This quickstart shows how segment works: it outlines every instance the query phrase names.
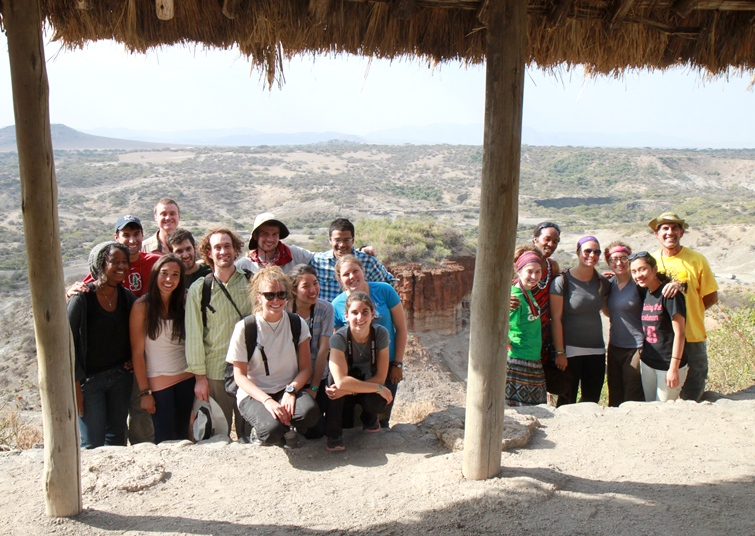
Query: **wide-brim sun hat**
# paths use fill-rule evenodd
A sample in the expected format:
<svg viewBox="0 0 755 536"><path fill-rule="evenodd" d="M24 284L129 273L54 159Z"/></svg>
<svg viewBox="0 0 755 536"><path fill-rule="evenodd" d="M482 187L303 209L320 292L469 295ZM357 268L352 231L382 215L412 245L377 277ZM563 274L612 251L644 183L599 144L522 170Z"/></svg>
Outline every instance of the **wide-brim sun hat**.
<svg viewBox="0 0 755 536"><path fill-rule="evenodd" d="M679 217L676 213L670 212L666 212L651 220L648 225L655 233L659 227L664 224L672 223L676 223L680 225L682 229L686 230L689 226L684 219Z"/></svg>
<svg viewBox="0 0 755 536"><path fill-rule="evenodd" d="M249 250L251 251L257 248L258 244L256 239L254 238L254 234L259 227L266 224L276 224L279 228L279 239L282 240L289 236L289 231L284 223L277 219L273 213L261 213L255 219L254 224L248 246Z"/></svg>
<svg viewBox="0 0 755 536"><path fill-rule="evenodd" d="M192 410L193 421L192 426L192 434L195 441L200 441L208 439L216 435L221 435L228 436L229 432L226 417L219 405L211 396L208 403L198 399L195 400Z"/></svg>

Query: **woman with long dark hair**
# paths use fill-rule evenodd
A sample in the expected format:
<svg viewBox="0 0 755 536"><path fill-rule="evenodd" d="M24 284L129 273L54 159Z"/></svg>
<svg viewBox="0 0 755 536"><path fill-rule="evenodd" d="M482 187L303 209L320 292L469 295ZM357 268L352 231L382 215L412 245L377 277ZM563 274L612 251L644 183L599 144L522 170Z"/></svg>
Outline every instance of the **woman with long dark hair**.
<svg viewBox="0 0 755 536"><path fill-rule="evenodd" d="M334 328L334 310L332 305L319 297L320 291L320 285L314 266L303 264L299 264L294 267L289 274L293 287L293 296L289 303L291 312L298 314L309 326L311 335L310 344L310 354L313 373L309 382L305 387L305 391L316 400L320 410L321 418L317 425L309 429L304 436L310 439L317 439L324 435L325 422L323 417L327 407L327 396L324 391L329 373L328 368L328 359L330 348L330 341Z"/></svg>
<svg viewBox="0 0 755 536"><path fill-rule="evenodd" d="M685 344L686 326L686 307L684 295L678 292L672 299L663 295L663 288L671 282L666 274L658 272L656 259L644 250L629 256L632 277L638 286L645 290L642 311L642 326L645 335L641 353L641 369L642 383L646 401L664 401L677 399L685 382L688 370Z"/></svg>
<svg viewBox="0 0 755 536"><path fill-rule="evenodd" d="M607 296L610 291L610 283L595 269L600 259L601 251L597 238L590 236L584 236L577 243L577 254L578 264L553 280L550 296L551 321L556 366L571 373L571 393L567 396L559 395L557 406L576 402L577 391L581 388L581 401L599 403L605 375L605 351L600 314Z"/></svg>
<svg viewBox="0 0 755 536"><path fill-rule="evenodd" d="M131 350L129 336L129 315L136 297L122 285L129 271L129 248L112 240L96 245L89 254L89 268L94 281L87 284L89 291L73 295L68 303L67 309L75 350L75 386L82 448L94 448L105 445L126 446L126 427L133 377L131 370Z"/></svg>
<svg viewBox="0 0 755 536"><path fill-rule="evenodd" d="M131 312L130 323L133 369L140 389L141 407L152 415L155 432L155 444L168 440L189 439L189 422L194 396L195 376L186 371L187 366L185 354L185 292L184 265L176 255L170 254L161 257L153 266L149 282L147 294L137 300Z"/></svg>

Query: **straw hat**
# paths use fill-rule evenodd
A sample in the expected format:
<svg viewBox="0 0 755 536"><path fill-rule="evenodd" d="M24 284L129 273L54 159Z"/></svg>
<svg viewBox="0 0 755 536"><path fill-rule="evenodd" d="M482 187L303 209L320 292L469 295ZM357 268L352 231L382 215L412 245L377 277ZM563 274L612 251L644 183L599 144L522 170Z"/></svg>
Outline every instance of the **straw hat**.
<svg viewBox="0 0 755 536"><path fill-rule="evenodd" d="M655 233L661 225L669 223L676 223L680 225L682 229L686 229L689 227L683 218L679 218L677 214L672 212L666 212L653 219L647 224Z"/></svg>

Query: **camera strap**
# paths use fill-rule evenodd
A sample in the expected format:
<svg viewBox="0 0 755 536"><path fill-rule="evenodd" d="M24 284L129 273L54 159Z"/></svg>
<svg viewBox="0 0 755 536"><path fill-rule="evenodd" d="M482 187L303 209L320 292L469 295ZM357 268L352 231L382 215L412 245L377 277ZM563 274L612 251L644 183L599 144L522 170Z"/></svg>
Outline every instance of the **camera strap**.
<svg viewBox="0 0 755 536"><path fill-rule="evenodd" d="M370 368L372 376L376 373L376 338L375 327L371 325L370 328L370 350L371 354L370 361ZM346 355L348 368L350 369L353 365L353 344L350 326L347 330L347 350Z"/></svg>

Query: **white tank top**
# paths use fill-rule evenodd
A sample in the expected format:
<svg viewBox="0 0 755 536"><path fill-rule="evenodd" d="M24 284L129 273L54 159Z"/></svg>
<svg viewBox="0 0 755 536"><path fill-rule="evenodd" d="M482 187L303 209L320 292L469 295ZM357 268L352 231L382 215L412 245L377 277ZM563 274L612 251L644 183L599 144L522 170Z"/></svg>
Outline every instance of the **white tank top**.
<svg viewBox="0 0 755 536"><path fill-rule="evenodd" d="M145 353L147 373L147 377L151 378L159 376L168 376L181 374L186 372L187 364L185 354L185 346L183 341L179 343L172 340L172 320L162 320L160 333L156 340L152 340L147 335L145 338Z"/></svg>

